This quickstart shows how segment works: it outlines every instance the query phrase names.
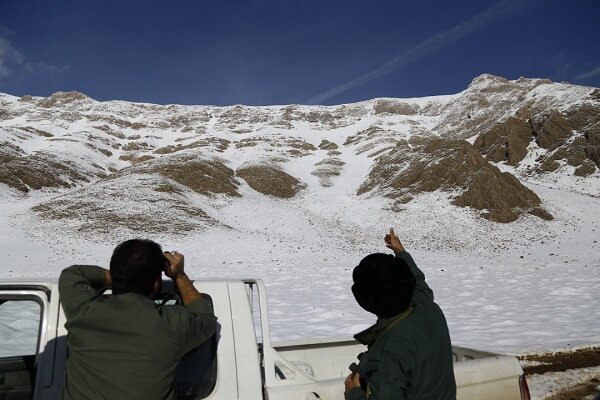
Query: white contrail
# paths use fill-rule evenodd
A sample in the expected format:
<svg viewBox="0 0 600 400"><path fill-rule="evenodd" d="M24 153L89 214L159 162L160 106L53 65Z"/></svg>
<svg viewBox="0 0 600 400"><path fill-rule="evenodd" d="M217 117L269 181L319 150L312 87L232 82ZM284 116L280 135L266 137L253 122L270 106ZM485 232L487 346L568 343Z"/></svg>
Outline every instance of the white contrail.
<svg viewBox="0 0 600 400"><path fill-rule="evenodd" d="M534 2L521 0L504 0L496 3L481 13L468 20L463 22L448 30L441 32L430 38L407 50L376 69L357 78L344 83L317 95L307 100L307 104L319 104L325 100L358 86L364 84L380 77L396 69L407 65L434 53L485 27L497 22L511 15L520 8L525 6L529 6Z"/></svg>
<svg viewBox="0 0 600 400"><path fill-rule="evenodd" d="M0 78L4 78L10 76L12 71L11 72L10 66L16 64L21 64L24 62L24 58L20 51L12 45L12 43L7 39L0 36Z"/></svg>
<svg viewBox="0 0 600 400"><path fill-rule="evenodd" d="M593 69L584 73L578 75L575 79L578 80L585 80L592 77L599 76L600 74L600 65Z"/></svg>
<svg viewBox="0 0 600 400"><path fill-rule="evenodd" d="M8 78L21 72L39 74L45 74L56 75L64 72L70 70L71 66L69 65L58 66L41 61L39 62L29 62L18 48L7 38L2 36L12 34L9 30L0 25L0 81L4 78Z"/></svg>

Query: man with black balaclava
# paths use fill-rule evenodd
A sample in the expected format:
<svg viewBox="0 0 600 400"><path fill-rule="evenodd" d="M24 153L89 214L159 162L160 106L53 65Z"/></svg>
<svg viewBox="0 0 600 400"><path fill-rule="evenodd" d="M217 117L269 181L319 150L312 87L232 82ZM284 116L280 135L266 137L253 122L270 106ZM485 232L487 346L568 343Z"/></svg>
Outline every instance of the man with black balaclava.
<svg viewBox="0 0 600 400"><path fill-rule="evenodd" d="M386 246L394 251L395 255L377 253L366 256L354 270L352 291L359 305L377 316L377 322L366 330L355 335L356 340L368 346L368 351L359 356L358 370L349 375L345 382L345 400L429 399L436 400L456 400L456 386L453 369L453 356L448 328L443 312L434 301L433 292L426 283L424 274L416 265L410 254L406 251L392 229L385 237Z"/></svg>

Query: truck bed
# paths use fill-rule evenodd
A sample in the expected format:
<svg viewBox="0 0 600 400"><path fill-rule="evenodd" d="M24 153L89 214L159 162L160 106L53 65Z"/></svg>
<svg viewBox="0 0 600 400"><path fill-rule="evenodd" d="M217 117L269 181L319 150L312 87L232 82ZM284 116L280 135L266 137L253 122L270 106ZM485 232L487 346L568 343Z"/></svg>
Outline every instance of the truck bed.
<svg viewBox="0 0 600 400"><path fill-rule="evenodd" d="M279 356L291 364L294 368L280 361L275 361L275 369L280 380L285 380L292 384L300 373L308 375L318 382L327 382L327 386L335 388L330 398L318 392L319 398L344 399L342 395L345 377L350 373L348 367L353 362L357 362L356 356L367 349L350 337L329 338L331 339L289 341L273 343L272 346ZM513 399L521 399L520 387L516 383L522 370L516 357L461 347L454 345L453 350L455 375L457 383L457 400L482 399L490 400Z"/></svg>

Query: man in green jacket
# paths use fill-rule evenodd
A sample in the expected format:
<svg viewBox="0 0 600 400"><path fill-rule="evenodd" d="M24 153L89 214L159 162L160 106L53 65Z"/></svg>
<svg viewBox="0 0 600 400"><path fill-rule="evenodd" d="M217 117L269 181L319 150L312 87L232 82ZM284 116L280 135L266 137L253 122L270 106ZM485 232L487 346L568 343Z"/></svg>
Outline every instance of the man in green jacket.
<svg viewBox="0 0 600 400"><path fill-rule="evenodd" d="M392 229L385 239L386 246L393 250L395 255L376 253L365 257L353 271L354 284L352 290L357 302L366 310L377 315L378 319L374 325L354 336L358 341L368 346L368 351L359 356L358 370L347 377L345 384L345 400L386 400L390 399L429 400L456 400L456 386L453 369L453 357L448 327L442 311L434 301L433 292L425 282L424 274L417 266Z"/></svg>
<svg viewBox="0 0 600 400"><path fill-rule="evenodd" d="M175 399L174 378L177 365L184 354L206 342L216 331L216 318L210 305L195 288L184 271L184 256L176 252L163 253L159 245L151 241L137 239L124 242L115 248L110 263L110 271L96 266L74 265L63 270L59 279L60 300L67 319L65 326L68 331L68 355L62 399L82 400L87 399L146 399ZM160 290L163 272L174 281L179 290L183 305L161 306L155 304L153 298ZM112 295L101 295L101 289L112 288Z"/></svg>

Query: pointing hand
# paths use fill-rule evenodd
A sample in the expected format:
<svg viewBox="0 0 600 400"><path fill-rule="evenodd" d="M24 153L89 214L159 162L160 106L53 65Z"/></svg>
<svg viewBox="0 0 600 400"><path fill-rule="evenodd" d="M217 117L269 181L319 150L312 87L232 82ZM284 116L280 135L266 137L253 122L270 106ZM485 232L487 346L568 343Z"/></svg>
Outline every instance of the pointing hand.
<svg viewBox="0 0 600 400"><path fill-rule="evenodd" d="M386 248L387 247L393 250L395 254L405 251L404 247L403 246L398 237L394 232L393 228L391 228L389 234L386 234L384 240L386 244Z"/></svg>

